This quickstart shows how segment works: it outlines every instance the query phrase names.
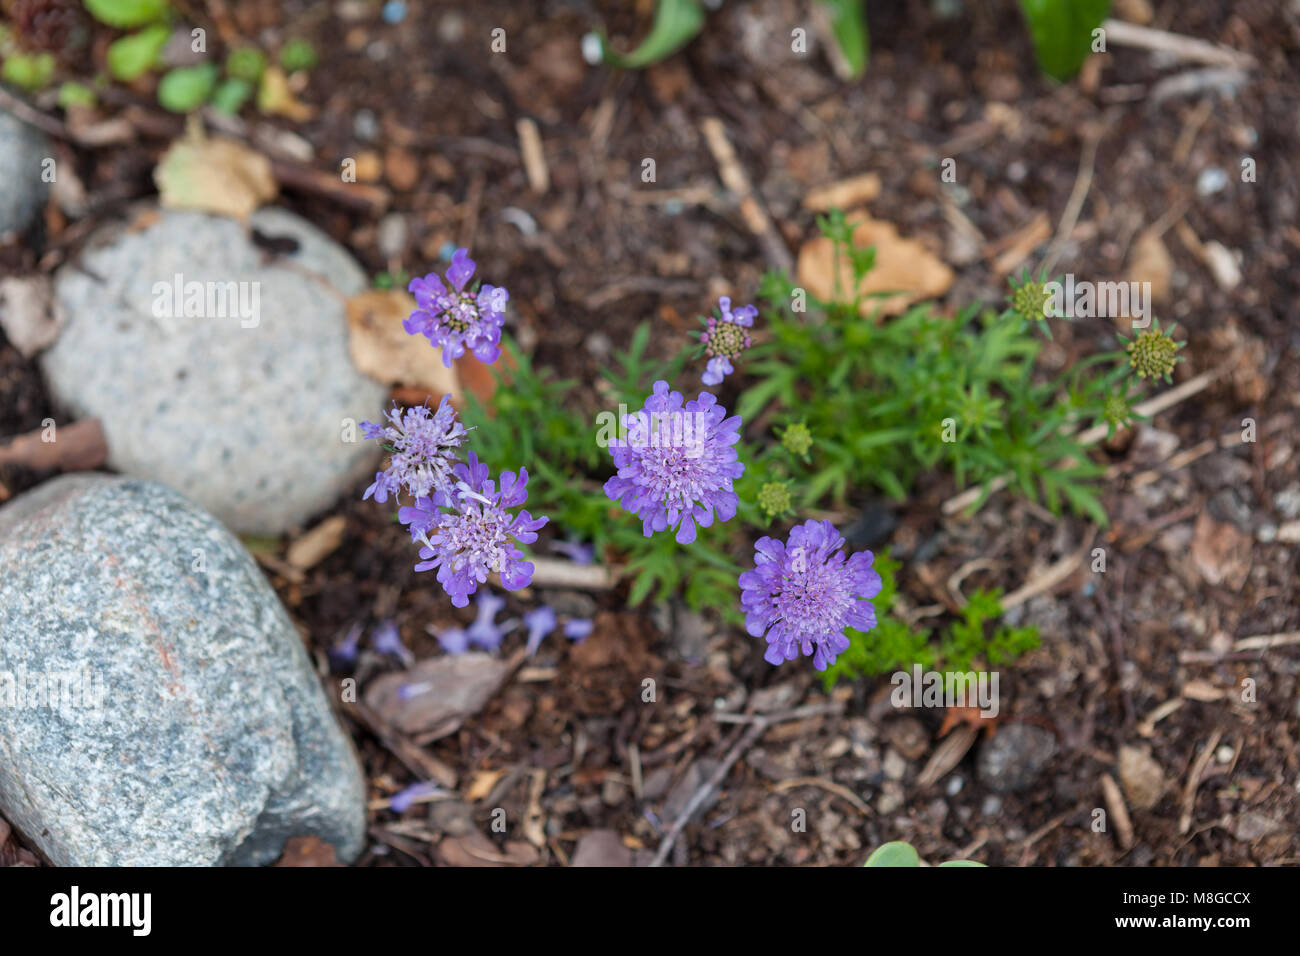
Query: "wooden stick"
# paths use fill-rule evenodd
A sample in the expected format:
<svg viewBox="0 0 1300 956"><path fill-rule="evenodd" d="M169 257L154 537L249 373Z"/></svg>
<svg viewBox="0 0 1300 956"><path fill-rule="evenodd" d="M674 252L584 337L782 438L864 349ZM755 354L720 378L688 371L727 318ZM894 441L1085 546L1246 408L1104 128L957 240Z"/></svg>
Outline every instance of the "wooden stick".
<svg viewBox="0 0 1300 956"><path fill-rule="evenodd" d="M1122 46L1127 46L1165 53L1184 61L1243 68L1253 68L1256 64L1254 57L1219 44L1114 19L1106 19L1102 26L1107 41Z"/></svg>

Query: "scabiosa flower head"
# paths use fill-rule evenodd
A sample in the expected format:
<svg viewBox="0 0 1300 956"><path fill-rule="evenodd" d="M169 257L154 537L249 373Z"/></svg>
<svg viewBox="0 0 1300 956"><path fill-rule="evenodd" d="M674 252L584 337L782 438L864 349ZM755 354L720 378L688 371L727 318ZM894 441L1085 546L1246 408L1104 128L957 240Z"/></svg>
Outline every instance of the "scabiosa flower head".
<svg viewBox="0 0 1300 956"><path fill-rule="evenodd" d="M465 287L475 272L475 264L463 247L455 251L446 274L447 284L435 273L411 280L407 289L415 296L417 307L403 324L408 334L424 334L432 344L440 348L444 365L450 369L453 360L469 350L483 363L492 363L501 355L499 346L508 294L505 288L484 284L476 289Z"/></svg>
<svg viewBox="0 0 1300 956"><path fill-rule="evenodd" d="M404 489L415 497L425 497L438 490L447 491L452 487L452 468L459 448L468 433L457 417L445 394L437 409L431 412L427 405L409 407L403 411L396 405L384 414L389 424L361 422L362 435L367 439L381 439L394 450L386 470L377 474L375 481L365 492L363 500L372 496L381 504L392 494Z"/></svg>
<svg viewBox="0 0 1300 956"><path fill-rule="evenodd" d="M824 671L849 644L844 628L868 631L877 625L874 608L868 599L877 596L883 585L879 574L872 568L873 556L868 550L845 557L842 538L830 522L810 520L792 530L787 544L767 536L756 541L756 568L739 576L748 633L756 637L766 636L768 647L764 659L775 665L802 655L812 656L815 669Z"/></svg>
<svg viewBox="0 0 1300 956"><path fill-rule="evenodd" d="M787 512L791 506L791 497L789 487L785 482L776 481L766 483L760 487L758 498L758 503L761 509L770 517L776 517Z"/></svg>
<svg viewBox="0 0 1300 956"><path fill-rule="evenodd" d="M533 657L546 636L553 632L556 626L556 617L553 609L547 605L542 605L524 614L523 621L528 631L526 650L529 657Z"/></svg>
<svg viewBox="0 0 1300 956"><path fill-rule="evenodd" d="M783 447L792 454L805 459L812 446L813 438L811 431L805 423L796 423L787 427L782 434L781 439Z"/></svg>
<svg viewBox="0 0 1300 956"><path fill-rule="evenodd" d="M1129 363L1140 378L1163 378L1170 381L1174 366L1180 359L1177 353L1182 347L1182 343L1175 342L1172 337L1173 326L1162 330L1157 319L1151 329L1143 330L1131 341L1127 341L1126 350L1130 356Z"/></svg>
<svg viewBox="0 0 1300 956"><path fill-rule="evenodd" d="M739 502L732 483L745 472L733 445L739 441L740 416L728 417L713 394L703 391L697 399L684 403L680 392L670 392L667 381L659 380L642 410L623 418L629 437L610 442L610 451L619 472L604 484L605 495L642 519L644 536L676 527L676 541L685 545L696 539L696 525L711 526L715 513L724 523L735 515Z"/></svg>
<svg viewBox="0 0 1300 956"><path fill-rule="evenodd" d="M1051 297L1050 292L1043 283L1027 279L1019 287L1015 287L1011 299L1011 310L1027 321L1044 322L1048 315L1048 306Z"/></svg>
<svg viewBox="0 0 1300 956"><path fill-rule="evenodd" d="M437 578L456 607L467 607L469 597L491 572L498 572L505 590L517 590L531 584L534 568L515 543L535 543L538 531L548 520L544 517L535 519L524 509L513 515L509 510L526 502L528 475L526 469L502 472L499 489L490 476L489 468L470 451L467 464L457 464L452 471L457 483L450 493L441 491L417 500L415 505L399 509L399 520L409 526L412 537L422 543L419 555L423 560L414 567L417 572L437 568Z"/></svg>
<svg viewBox="0 0 1300 956"><path fill-rule="evenodd" d="M715 386L721 383L725 377L735 371L731 361L736 359L752 345L752 339L745 329L752 327L758 311L752 304L732 310L730 297L722 296L719 300L719 317L709 317L706 321L707 330L700 334L701 343L705 345L706 353L710 358L701 380L707 385Z"/></svg>

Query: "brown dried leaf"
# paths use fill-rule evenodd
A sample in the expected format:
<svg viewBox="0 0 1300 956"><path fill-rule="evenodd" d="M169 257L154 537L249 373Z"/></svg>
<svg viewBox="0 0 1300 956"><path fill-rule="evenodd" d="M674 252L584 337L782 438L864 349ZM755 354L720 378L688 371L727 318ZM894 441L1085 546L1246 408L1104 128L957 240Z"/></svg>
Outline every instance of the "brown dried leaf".
<svg viewBox="0 0 1300 956"><path fill-rule="evenodd" d="M1252 560L1252 538L1229 523L1216 521L1208 512L1202 512L1196 521L1191 552L1193 562L1209 585L1223 585L1234 590L1239 590L1245 582Z"/></svg>
<svg viewBox="0 0 1300 956"><path fill-rule="evenodd" d="M343 865L338 861L335 848L318 837L313 835L291 837L286 841L282 855L272 866L276 867L339 867Z"/></svg>
<svg viewBox="0 0 1300 956"><path fill-rule="evenodd" d="M853 238L855 247L876 246L875 266L862 281L858 291L865 295L876 293L899 293L885 298L869 298L863 302L861 310L864 316L870 316L878 310L885 315L900 313L917 300L937 297L949 289L954 277L952 270L916 240L901 238L894 224L872 219L863 212L847 217L855 227ZM836 281L834 245L830 239L820 236L805 243L799 251L796 273L800 284L819 299L830 300L835 297ZM839 286L847 296L854 286L851 264L842 255L839 265Z"/></svg>
<svg viewBox="0 0 1300 956"><path fill-rule="evenodd" d="M424 659L405 671L384 674L374 680L365 691L365 702L386 722L408 735L419 735L426 741L449 735L457 730L465 719L478 713L497 692L509 672L509 664L483 653L472 652L459 655ZM402 697L401 687L409 687L417 691Z"/></svg>
<svg viewBox="0 0 1300 956"><path fill-rule="evenodd" d="M208 137L195 127L168 149L153 172L160 194L161 204L166 208L199 210L245 220L262 204L278 195L278 186L267 158L239 143L222 137Z"/></svg>
<svg viewBox="0 0 1300 956"><path fill-rule="evenodd" d="M413 387L437 398L449 393L458 404L463 398L457 372L443 365L441 351L422 336L407 333L402 323L416 307L414 298L402 290L370 290L349 298L347 305L350 353L356 367L365 374L384 384Z"/></svg>

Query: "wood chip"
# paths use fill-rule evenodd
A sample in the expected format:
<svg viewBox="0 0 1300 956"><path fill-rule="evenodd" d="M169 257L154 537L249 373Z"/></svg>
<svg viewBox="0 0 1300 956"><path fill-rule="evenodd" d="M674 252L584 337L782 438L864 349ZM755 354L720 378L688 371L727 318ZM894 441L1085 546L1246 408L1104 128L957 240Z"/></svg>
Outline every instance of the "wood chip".
<svg viewBox="0 0 1300 956"><path fill-rule="evenodd" d="M531 118L521 117L516 124L524 166L530 187L535 194L541 195L547 192L550 184L549 171L545 157L537 124Z"/></svg>
<svg viewBox="0 0 1300 956"><path fill-rule="evenodd" d="M91 470L101 467L107 460L108 450L99 419L84 419L71 424L39 429L15 438L6 445L0 445L0 465L19 465L37 471L78 471Z"/></svg>
<svg viewBox="0 0 1300 956"><path fill-rule="evenodd" d="M301 570L308 570L339 548L342 543L346 527L346 519L339 514L325 519L293 542L287 550L285 557L288 564Z"/></svg>
<svg viewBox="0 0 1300 956"><path fill-rule="evenodd" d="M879 175L874 172L867 172L810 190L803 202L804 208L813 211L824 212L833 209L849 210L874 199L881 193L882 185Z"/></svg>
<svg viewBox="0 0 1300 956"><path fill-rule="evenodd" d="M1120 788L1109 774L1101 774L1100 781L1104 799L1110 820L1113 825L1117 843L1122 850L1127 851L1133 846L1133 827Z"/></svg>
<svg viewBox="0 0 1300 956"><path fill-rule="evenodd" d="M919 790L926 789L934 784L959 764L973 745L978 733L975 727L968 724L961 724L937 746L916 780L916 785Z"/></svg>

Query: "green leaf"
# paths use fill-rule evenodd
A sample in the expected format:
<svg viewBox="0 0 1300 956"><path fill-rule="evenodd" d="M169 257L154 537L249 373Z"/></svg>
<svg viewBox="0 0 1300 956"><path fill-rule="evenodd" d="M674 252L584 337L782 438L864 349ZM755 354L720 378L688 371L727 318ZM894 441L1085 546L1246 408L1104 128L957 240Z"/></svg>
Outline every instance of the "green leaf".
<svg viewBox="0 0 1300 956"><path fill-rule="evenodd" d="M1093 40L1093 31L1102 25L1110 10L1112 0L1020 0L1021 7L1028 22L1031 36L1040 67L1051 76L1060 81L1066 81L1077 72L1091 51Z"/></svg>
<svg viewBox="0 0 1300 956"><path fill-rule="evenodd" d="M185 113L195 110L204 104L212 92L217 80L218 70L214 64L210 63L192 67L173 69L164 76L158 87L158 98L161 105L170 112Z"/></svg>
<svg viewBox="0 0 1300 956"><path fill-rule="evenodd" d="M242 47L232 51L226 59L226 71L229 77L255 84L260 80L267 63L267 58L261 50L251 47Z"/></svg>
<svg viewBox="0 0 1300 956"><path fill-rule="evenodd" d="M219 85L212 96L212 106L223 114L236 115L255 90L253 85L244 79L234 78L228 78ZM393 288L393 279L386 273L382 273L375 278L375 288ZM381 277L387 277L387 285L380 285Z"/></svg>
<svg viewBox="0 0 1300 956"><path fill-rule="evenodd" d="M315 68L318 61L316 51L310 42L300 39L291 39L281 48L279 56L281 66L289 73Z"/></svg>
<svg viewBox="0 0 1300 956"><path fill-rule="evenodd" d="M49 53L15 54L6 58L0 72L0 79L30 92L40 90L49 84L52 80L56 64L53 55Z"/></svg>
<svg viewBox="0 0 1300 956"><path fill-rule="evenodd" d="M949 860L937 864L938 867L978 867L985 868L986 865L975 861L967 860Z"/></svg>
<svg viewBox="0 0 1300 956"><path fill-rule="evenodd" d="M892 841L882 845L873 852L863 865L867 867L919 867L920 863L919 855L913 846L903 841Z"/></svg>
<svg viewBox="0 0 1300 956"><path fill-rule="evenodd" d="M704 21L704 11L698 0L659 0L650 32L638 47L626 55L620 54L609 45L604 35L600 36L603 61L612 66L627 69L639 68L666 58L689 42L702 29Z"/></svg>
<svg viewBox="0 0 1300 956"><path fill-rule="evenodd" d="M106 60L110 74L118 80L131 81L143 75L156 65L158 58L170 35L169 27L161 24L156 24L136 33L119 38L108 46Z"/></svg>
<svg viewBox="0 0 1300 956"><path fill-rule="evenodd" d="M95 93L88 87L76 82L69 81L63 83L60 87L58 95L58 105L65 110L75 106L93 107L97 101Z"/></svg>
<svg viewBox="0 0 1300 956"><path fill-rule="evenodd" d="M855 78L861 76L866 67L869 53L869 36L863 0L822 0L829 9L833 34Z"/></svg>
<svg viewBox="0 0 1300 956"><path fill-rule="evenodd" d="M155 22L163 18L168 11L168 0L84 0L84 5L94 18L110 26L121 29L128 29Z"/></svg>

